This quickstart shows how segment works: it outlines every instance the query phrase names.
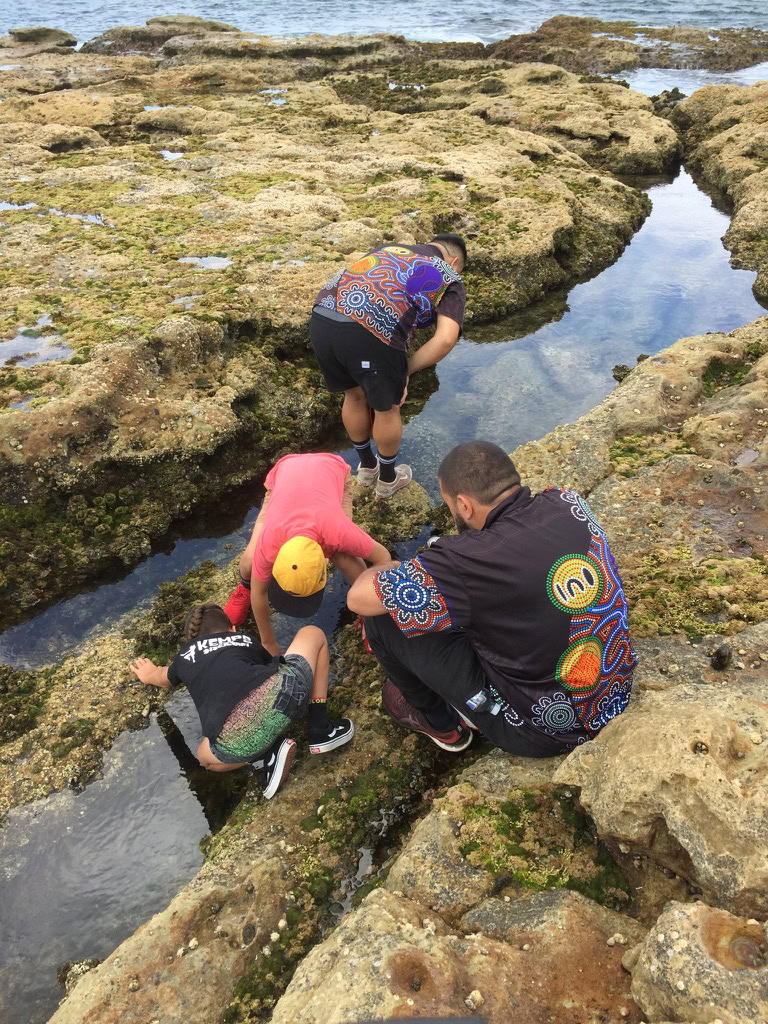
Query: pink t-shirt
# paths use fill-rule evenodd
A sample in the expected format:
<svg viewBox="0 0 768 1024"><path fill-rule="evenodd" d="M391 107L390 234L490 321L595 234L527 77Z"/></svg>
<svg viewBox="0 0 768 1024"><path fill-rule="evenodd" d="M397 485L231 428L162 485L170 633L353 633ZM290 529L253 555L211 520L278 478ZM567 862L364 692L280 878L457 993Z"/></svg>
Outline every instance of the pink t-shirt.
<svg viewBox="0 0 768 1024"><path fill-rule="evenodd" d="M345 514L342 507L343 490L349 467L338 455L318 453L286 455L277 462L266 478L265 487L271 492L253 559L253 577L263 581L270 579L274 562L282 545L292 537L301 536L316 540L327 557L338 551L366 559L371 555L375 541Z"/></svg>

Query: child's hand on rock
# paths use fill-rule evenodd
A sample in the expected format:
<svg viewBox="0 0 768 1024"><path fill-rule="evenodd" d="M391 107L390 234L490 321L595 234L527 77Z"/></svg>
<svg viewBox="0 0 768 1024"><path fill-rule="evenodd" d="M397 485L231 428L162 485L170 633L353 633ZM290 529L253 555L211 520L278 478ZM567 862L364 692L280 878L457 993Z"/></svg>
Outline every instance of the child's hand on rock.
<svg viewBox="0 0 768 1024"><path fill-rule="evenodd" d="M151 685L154 683L158 668L151 659L142 657L137 659L130 665L130 669L139 679L143 684Z"/></svg>

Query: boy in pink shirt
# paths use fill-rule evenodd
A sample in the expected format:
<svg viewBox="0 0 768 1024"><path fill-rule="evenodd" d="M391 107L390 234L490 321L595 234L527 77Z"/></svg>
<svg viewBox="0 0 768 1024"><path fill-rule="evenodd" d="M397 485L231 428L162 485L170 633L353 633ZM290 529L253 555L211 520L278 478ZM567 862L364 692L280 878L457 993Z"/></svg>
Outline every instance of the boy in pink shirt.
<svg viewBox="0 0 768 1024"><path fill-rule="evenodd" d="M241 581L224 609L234 626L242 626L252 608L262 644L273 656L281 653L270 620L270 602L277 611L296 617L311 617L319 608L326 583L328 558L352 584L365 568L365 562L375 565L391 561L390 553L352 521L352 485L349 466L337 455L322 453L286 455L275 464L265 480L265 497L248 545L240 558Z"/></svg>

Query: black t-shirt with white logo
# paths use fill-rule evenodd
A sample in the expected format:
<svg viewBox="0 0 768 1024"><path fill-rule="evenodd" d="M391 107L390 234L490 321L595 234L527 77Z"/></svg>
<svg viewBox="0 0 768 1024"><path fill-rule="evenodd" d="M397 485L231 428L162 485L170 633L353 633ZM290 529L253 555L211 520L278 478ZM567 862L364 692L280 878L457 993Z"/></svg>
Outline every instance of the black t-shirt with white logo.
<svg viewBox="0 0 768 1024"><path fill-rule="evenodd" d="M278 671L279 659L270 655L255 638L243 633L222 632L208 635L184 644L168 670L169 681L174 685L183 685L187 687L200 717L203 732L212 742L218 736L226 719L236 705Z"/></svg>

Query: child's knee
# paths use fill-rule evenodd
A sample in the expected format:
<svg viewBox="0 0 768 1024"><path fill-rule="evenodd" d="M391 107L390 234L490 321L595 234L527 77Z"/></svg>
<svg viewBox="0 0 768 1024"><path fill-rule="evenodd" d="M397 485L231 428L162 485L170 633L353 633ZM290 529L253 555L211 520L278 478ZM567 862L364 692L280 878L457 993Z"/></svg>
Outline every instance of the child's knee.
<svg viewBox="0 0 768 1024"><path fill-rule="evenodd" d="M301 628L296 635L295 640L301 640L305 642L309 642L315 644L320 648L327 645L327 639L323 630L316 626L312 625L308 625Z"/></svg>

